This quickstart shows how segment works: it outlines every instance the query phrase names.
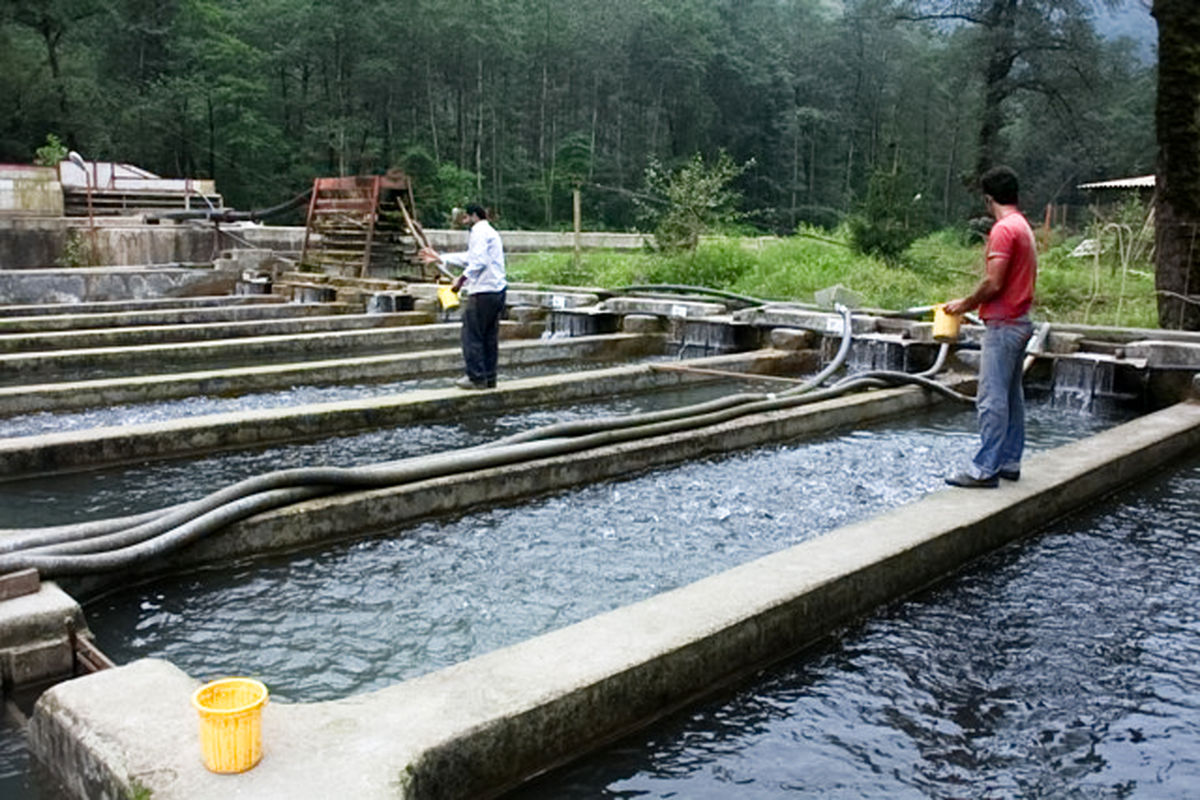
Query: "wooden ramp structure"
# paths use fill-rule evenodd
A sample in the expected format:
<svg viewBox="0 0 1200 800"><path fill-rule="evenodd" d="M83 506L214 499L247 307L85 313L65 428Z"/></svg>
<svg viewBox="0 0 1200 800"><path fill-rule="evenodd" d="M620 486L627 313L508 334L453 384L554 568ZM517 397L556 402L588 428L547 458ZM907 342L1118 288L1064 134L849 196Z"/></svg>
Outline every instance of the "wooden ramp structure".
<svg viewBox="0 0 1200 800"><path fill-rule="evenodd" d="M300 262L301 270L361 278L372 276L402 280L429 281L436 279L436 267L422 265L417 257L419 226L416 222L411 181L402 172L392 171L385 175L315 178L307 216L306 231Z"/></svg>

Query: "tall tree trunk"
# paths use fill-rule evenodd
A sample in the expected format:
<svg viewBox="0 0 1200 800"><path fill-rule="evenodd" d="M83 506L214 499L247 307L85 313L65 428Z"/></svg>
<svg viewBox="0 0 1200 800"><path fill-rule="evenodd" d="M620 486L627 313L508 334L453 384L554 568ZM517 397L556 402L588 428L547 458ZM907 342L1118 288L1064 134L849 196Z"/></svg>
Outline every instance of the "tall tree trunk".
<svg viewBox="0 0 1200 800"><path fill-rule="evenodd" d="M65 120L69 119L69 105L66 85L61 73L61 68L58 53L58 45L63 33L62 28L53 25L48 17L43 19L43 23L40 29L45 45L47 53L47 59L52 79L58 98L59 109Z"/></svg>
<svg viewBox="0 0 1200 800"><path fill-rule="evenodd" d="M1159 56L1156 119L1158 149L1155 215L1156 239L1156 283L1160 326L1166 328L1200 330L1200 228L1200 16L1195 9L1195 0L1155 0L1152 12L1159 28Z"/></svg>
<svg viewBox="0 0 1200 800"><path fill-rule="evenodd" d="M987 59L984 69L984 105L979 133L976 173L976 179L997 163L1000 156L999 136L1004 124L1002 104L1012 92L1009 76L1016 56L1016 40L1015 36L1016 16L1019 0L994 0L985 16L985 34L988 40Z"/></svg>
<svg viewBox="0 0 1200 800"><path fill-rule="evenodd" d="M800 177L800 149L799 145L800 135L800 121L797 114L793 124L792 159L792 171L790 191L790 228L795 229L797 222L797 215L798 193Z"/></svg>
<svg viewBox="0 0 1200 800"><path fill-rule="evenodd" d="M438 136L438 128L432 82L431 67L428 61L426 61L426 93L428 101L429 117L429 121L434 160L435 164L440 163L440 154Z"/></svg>
<svg viewBox="0 0 1200 800"><path fill-rule="evenodd" d="M547 151L547 113L549 80L548 79L548 66L543 60L542 69L542 80L539 119L538 158L542 174L542 180L544 195L544 216L546 225L550 227L552 216L552 201L550 184L553 176L547 166L549 159Z"/></svg>
<svg viewBox="0 0 1200 800"><path fill-rule="evenodd" d="M483 64L481 56L477 62L477 126L475 136L475 152L476 194L477 202L482 202L483 194L483 178L482 155L484 132L484 118L485 114L484 95Z"/></svg>

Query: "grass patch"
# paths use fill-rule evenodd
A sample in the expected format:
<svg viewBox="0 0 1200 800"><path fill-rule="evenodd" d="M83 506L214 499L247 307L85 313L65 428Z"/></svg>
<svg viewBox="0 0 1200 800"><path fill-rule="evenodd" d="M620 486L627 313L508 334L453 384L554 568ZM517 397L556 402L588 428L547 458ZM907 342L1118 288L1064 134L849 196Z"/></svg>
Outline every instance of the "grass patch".
<svg viewBox="0 0 1200 800"><path fill-rule="evenodd" d="M978 281L983 265L983 244L956 230L940 230L913 243L898 266L852 252L845 233L801 229L796 236L776 239L725 237L706 238L695 251L678 253L592 251L583 253L577 269L570 253L541 253L515 260L508 270L513 281L613 289L645 283L700 285L771 300L812 302L815 291L840 284L862 296L866 306L897 310L936 303L969 293ZM1158 327L1152 263L1141 261L1123 267L1111 252L1103 254L1098 263L1093 257L1075 258L1069 255L1081 239L1074 237L1055 243L1039 255L1039 274L1034 314L1035 320L1133 327Z"/></svg>

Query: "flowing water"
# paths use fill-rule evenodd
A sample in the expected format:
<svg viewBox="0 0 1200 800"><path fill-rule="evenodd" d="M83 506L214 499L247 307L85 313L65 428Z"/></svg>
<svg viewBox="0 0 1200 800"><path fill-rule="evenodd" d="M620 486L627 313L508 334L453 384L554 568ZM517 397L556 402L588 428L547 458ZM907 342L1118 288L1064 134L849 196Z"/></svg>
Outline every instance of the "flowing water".
<svg viewBox="0 0 1200 800"><path fill-rule="evenodd" d="M274 470L313 466L354 466L395 460L481 444L500 437L552 423L673 408L739 392L763 392L763 383L711 382L658 392L614 397L605 401L572 406L522 410L497 416L464 417L447 424L406 425L308 442L292 443L172 461L165 461L18 481L0 482L0 528L34 527L133 514L188 499L194 499L245 478ZM146 421L140 413L116 417L131 422Z"/></svg>
<svg viewBox="0 0 1200 800"><path fill-rule="evenodd" d="M425 375L421 377L393 381L322 385L302 385L280 390L248 393L235 396L199 395L183 399L144 403L119 404L71 412L36 412L0 418L0 438L28 436L110 426L161 422L203 415L297 407L302 405L364 399L427 389L444 389L450 387L458 375ZM509 368L499 375L499 381L553 374L561 374L666 360L671 356L650 356L645 358L615 362L580 360L573 362L554 362Z"/></svg>
<svg viewBox="0 0 1200 800"><path fill-rule="evenodd" d="M1200 792L1200 564L1199 457L1090 511L1057 523L1041 535L998 551L946 584L840 633L835 642L765 671L739 690L681 713L512 795L521 798L776 798L780 797L927 798L1196 798Z"/></svg>
<svg viewBox="0 0 1200 800"><path fill-rule="evenodd" d="M941 477L969 453L975 441L973 415L968 410L941 410L864 431L747 452L580 489L530 503L417 526L374 539L165 579L96 599L84 609L102 648L119 663L146 656L167 658L200 680L232 673L260 676L282 700L313 701L376 689L689 582L942 488ZM1030 449L1056 447L1113 423L1036 406L1030 411ZM23 750L0 767L10 782L26 780ZM621 773L579 790L575 796L609 792L609 784L638 779ZM1027 662L1055 661L1049 638L1035 640ZM727 732L718 718L696 735L720 742ZM886 639L863 657L869 660L886 658ZM720 785L697 789L717 797L739 787ZM881 762L910 760L908 751L877 757ZM927 686L910 700L919 709L926 703ZM1030 616L1044 599L1030 597ZM836 702L863 703L864 697L847 697ZM707 772L721 773L729 768L718 763ZM798 670L817 669L800 660Z"/></svg>
<svg viewBox="0 0 1200 800"><path fill-rule="evenodd" d="M248 672L261 678L284 700L319 700L376 689L689 582L912 499L940 486L946 466L961 458L974 441L970 411L942 411L864 431L737 454L571 491L529 503L398 530L392 535L163 580L96 600L85 609L103 650L120 663L148 655L168 658L196 677ZM1053 446L1093 431L1094 418L1033 413L1030 438L1035 447Z"/></svg>

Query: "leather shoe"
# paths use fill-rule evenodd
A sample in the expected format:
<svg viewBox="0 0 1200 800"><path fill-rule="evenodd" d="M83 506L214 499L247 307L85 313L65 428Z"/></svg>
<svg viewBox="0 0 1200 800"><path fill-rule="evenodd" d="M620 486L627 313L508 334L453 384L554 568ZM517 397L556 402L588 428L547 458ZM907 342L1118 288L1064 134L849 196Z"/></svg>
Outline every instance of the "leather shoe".
<svg viewBox="0 0 1200 800"><path fill-rule="evenodd" d="M1020 469L1012 470L1002 470L997 473L999 478L1010 481L1018 481L1020 478Z"/></svg>
<svg viewBox="0 0 1200 800"><path fill-rule="evenodd" d="M947 478L944 480L949 485L966 488L997 488L999 481L997 477L993 476L986 478L976 478L964 471Z"/></svg>

